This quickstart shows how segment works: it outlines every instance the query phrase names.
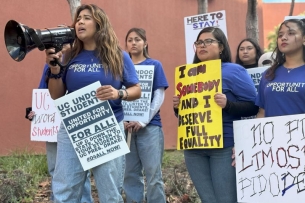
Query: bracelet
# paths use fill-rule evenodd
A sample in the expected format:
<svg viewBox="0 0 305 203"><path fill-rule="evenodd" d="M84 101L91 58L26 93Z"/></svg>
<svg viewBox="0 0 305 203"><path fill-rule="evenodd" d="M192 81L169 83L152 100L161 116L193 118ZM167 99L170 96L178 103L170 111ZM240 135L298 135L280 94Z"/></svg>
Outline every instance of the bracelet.
<svg viewBox="0 0 305 203"><path fill-rule="evenodd" d="M47 74L46 74L48 78L52 78L57 79L62 78L64 70L61 68L59 73L57 74L53 74L50 69L50 66L47 71Z"/></svg>
<svg viewBox="0 0 305 203"><path fill-rule="evenodd" d="M127 90L125 88L124 90L126 93L126 97L122 100L127 100L129 95L128 94Z"/></svg>

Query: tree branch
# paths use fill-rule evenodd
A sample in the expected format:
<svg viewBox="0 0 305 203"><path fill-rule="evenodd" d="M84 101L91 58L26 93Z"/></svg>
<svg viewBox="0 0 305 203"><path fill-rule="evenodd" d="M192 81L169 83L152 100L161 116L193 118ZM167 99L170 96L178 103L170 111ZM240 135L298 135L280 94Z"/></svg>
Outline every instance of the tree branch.
<svg viewBox="0 0 305 203"><path fill-rule="evenodd" d="M209 12L208 11L208 0L197 0L198 4L198 14L201 14Z"/></svg>
<svg viewBox="0 0 305 203"><path fill-rule="evenodd" d="M292 16L293 14L294 8L295 0L291 0L290 11L289 12L289 16Z"/></svg>
<svg viewBox="0 0 305 203"><path fill-rule="evenodd" d="M77 7L81 5L81 0L67 0L69 4L71 16L72 17L72 21L74 20L74 16L76 12Z"/></svg>

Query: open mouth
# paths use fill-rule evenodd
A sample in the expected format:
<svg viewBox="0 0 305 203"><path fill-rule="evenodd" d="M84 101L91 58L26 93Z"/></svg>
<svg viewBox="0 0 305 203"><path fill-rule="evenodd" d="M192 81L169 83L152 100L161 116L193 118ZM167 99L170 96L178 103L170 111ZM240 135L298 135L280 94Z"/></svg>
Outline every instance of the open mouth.
<svg viewBox="0 0 305 203"><path fill-rule="evenodd" d="M80 28L79 27L78 32L84 32L85 30L85 28Z"/></svg>

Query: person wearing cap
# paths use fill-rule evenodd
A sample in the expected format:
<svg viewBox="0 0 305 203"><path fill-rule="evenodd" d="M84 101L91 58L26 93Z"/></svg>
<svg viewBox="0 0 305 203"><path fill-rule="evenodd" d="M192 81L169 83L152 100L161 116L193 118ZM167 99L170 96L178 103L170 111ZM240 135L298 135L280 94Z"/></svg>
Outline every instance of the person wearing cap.
<svg viewBox="0 0 305 203"><path fill-rule="evenodd" d="M258 63L258 67L271 66L273 64L274 60L276 54L272 52L267 52L265 53L259 58Z"/></svg>

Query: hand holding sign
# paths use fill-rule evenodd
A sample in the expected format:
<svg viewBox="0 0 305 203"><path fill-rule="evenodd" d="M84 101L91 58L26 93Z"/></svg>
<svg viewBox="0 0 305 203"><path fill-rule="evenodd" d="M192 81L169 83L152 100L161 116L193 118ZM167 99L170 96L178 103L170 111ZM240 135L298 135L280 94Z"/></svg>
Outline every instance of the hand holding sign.
<svg viewBox="0 0 305 203"><path fill-rule="evenodd" d="M104 101L105 100L114 100L119 98L118 92L119 91L110 85L105 85L100 87L96 90L96 97L100 100Z"/></svg>
<svg viewBox="0 0 305 203"><path fill-rule="evenodd" d="M232 151L232 157L233 161L232 162L232 166L236 167L234 166L236 166L235 155L235 149L233 146Z"/></svg>
<svg viewBox="0 0 305 203"><path fill-rule="evenodd" d="M35 117L35 112L34 111L30 111L30 112L27 117L28 117L29 120L33 119L34 115Z"/></svg>
<svg viewBox="0 0 305 203"><path fill-rule="evenodd" d="M135 121L131 121L126 125L126 129L127 128L129 132L136 132L142 128L142 126L139 122Z"/></svg>
<svg viewBox="0 0 305 203"><path fill-rule="evenodd" d="M173 106L174 108L178 108L180 103L180 98L179 97L174 95L173 98Z"/></svg>
<svg viewBox="0 0 305 203"><path fill-rule="evenodd" d="M225 94L220 93L216 93L214 96L214 99L217 105L218 105L222 108L226 108L225 107L227 103L227 99Z"/></svg>

